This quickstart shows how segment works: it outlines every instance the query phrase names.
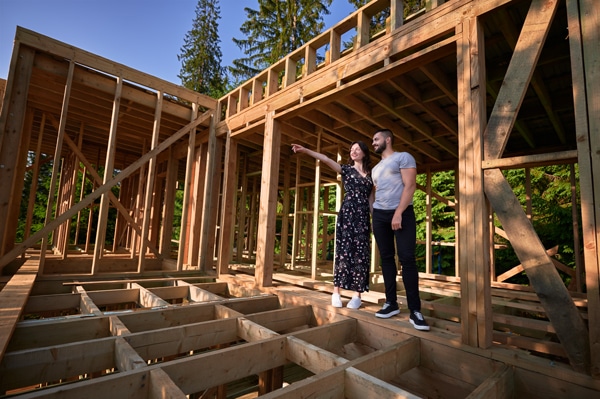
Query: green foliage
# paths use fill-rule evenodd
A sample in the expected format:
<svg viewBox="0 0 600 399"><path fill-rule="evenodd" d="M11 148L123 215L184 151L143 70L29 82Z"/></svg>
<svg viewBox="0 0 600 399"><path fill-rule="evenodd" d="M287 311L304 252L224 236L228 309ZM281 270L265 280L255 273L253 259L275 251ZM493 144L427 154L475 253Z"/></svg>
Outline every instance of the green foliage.
<svg viewBox="0 0 600 399"><path fill-rule="evenodd" d="M184 189L178 189L175 194L174 215L172 229L172 240L179 240L181 231L181 222L183 210Z"/></svg>
<svg viewBox="0 0 600 399"><path fill-rule="evenodd" d="M46 154L41 154L39 171L30 227L27 236L31 236L43 228L46 223L46 212L49 196L53 164L51 157ZM98 212L98 207L100 203L100 197L95 202L70 219L70 238L69 243L75 245L85 244L88 227L88 218L92 215L90 242L95 243ZM25 174L24 181L16 239L18 241L24 240L26 235L25 230L27 213L29 205L29 199L33 181L33 168L28 168ZM105 240L106 244L112 244L115 229L116 209L110 207ZM82 187L83 175L80 169L77 176L74 192L74 204L78 203ZM56 183L53 205L51 212L51 219L55 218L57 204L60 186ZM92 192L94 188L89 176L85 179L84 196ZM35 156L31 151L28 155L28 166L32 166L35 161ZM112 187L112 191L118 198L119 192L119 186ZM99 175L103 174L102 166L99 170ZM60 173L56 180L60 182L61 178ZM49 239L54 238L49 233ZM75 233L79 227L79 234Z"/></svg>
<svg viewBox="0 0 600 399"><path fill-rule="evenodd" d="M218 24L220 17L220 8L217 0L198 0L191 30L187 32L184 38L184 43L177 58L182 64L179 76L183 86L214 98L219 98L226 93L228 86L228 80L224 69L221 65L222 61L222 53L219 45Z"/></svg>
<svg viewBox="0 0 600 399"><path fill-rule="evenodd" d="M333 0L259 0L259 9L257 10L248 7L244 8L248 18L239 29L245 37L241 39L233 38L234 43L245 53L246 57L234 60L229 70L236 83L240 83L257 74L319 34L324 29L323 14L329 14L328 8Z"/></svg>
<svg viewBox="0 0 600 399"><path fill-rule="evenodd" d="M52 162L47 162L49 157L43 154L40 160L40 171L37 180L37 186L34 206L32 214L31 226L29 236L38 231L44 226L46 210L45 204L47 204L50 180L47 176L51 176L52 170ZM26 217L29 204L29 198L33 181L33 169L28 169L25 175L23 192L20 207L20 212L17 232L16 233L16 241L22 241L25 237L25 229ZM35 161L35 157L33 153L29 151L28 158L28 166L31 166Z"/></svg>
<svg viewBox="0 0 600 399"><path fill-rule="evenodd" d="M575 265L575 255L572 209L572 190L575 190L576 198L579 198L579 186L572 187L570 165L555 165L530 169L530 194L528 194L526 184L526 172L522 169L511 170L503 172L506 178L526 212L527 196L531 196L531 206L532 210L531 221L545 249L550 249L556 246L558 251L555 258L572 269ZM500 238L499 242L507 245L509 249L496 251L496 270L499 275L520 263L509 242ZM525 284L529 283L525 275L519 275L511 278L509 282ZM574 168L575 180L579 178L577 164ZM570 281L570 277L564 276L566 284ZM495 225L501 228L500 222L496 221ZM578 208L580 204L574 204ZM581 226L579 219L577 224ZM576 215L580 214L578 209ZM579 235L581 238L581 227Z"/></svg>
<svg viewBox="0 0 600 399"><path fill-rule="evenodd" d="M433 195L431 199L432 225L432 241L448 243L455 243L455 208L449 205L450 202L455 204L455 182L454 171L445 171L432 174L431 183L433 192L446 199L448 203L439 200ZM434 248L433 256L434 270L441 274L450 275L454 275L455 263L455 252L453 247L439 245ZM426 216L427 212L426 193L418 189L415 193L413 203L417 220L417 241L424 241L426 237ZM425 271L425 245L418 245L416 254L421 271ZM425 188L426 185L426 175L421 174L417 176L417 183Z"/></svg>
<svg viewBox="0 0 600 399"><path fill-rule="evenodd" d="M549 249L557 246L558 252L555 258L572 269L575 265L575 251L572 210L572 191L576 189L575 196L579 198L578 186L571 187L571 165L557 165L530 169L530 193L527 192L527 173L525 169L505 170L504 175L523 207L524 212L527 208L527 198L530 197L532 213L531 218L533 226L545 248ZM455 209L433 196L431 200L432 218L432 241L455 242ZM495 250L495 265L496 275L500 275L521 263L512 248L511 243L496 234L495 243L506 247ZM433 271L448 275L454 275L455 252L453 247L433 245ZM455 202L455 184L453 171L433 173L431 183L433 192L450 201ZM418 189L414 197L414 205L417 218L417 239L422 242L426 236L426 194ZM421 270L425 271L425 245L419 245L416 250ZM520 274L511 278L508 282L519 284L529 284L526 274ZM426 176L422 174L417 177L418 184L426 187ZM576 181L579 179L577 165L573 169ZM570 277L563 275L566 284L570 282ZM499 228L503 228L496 218L495 225Z"/></svg>

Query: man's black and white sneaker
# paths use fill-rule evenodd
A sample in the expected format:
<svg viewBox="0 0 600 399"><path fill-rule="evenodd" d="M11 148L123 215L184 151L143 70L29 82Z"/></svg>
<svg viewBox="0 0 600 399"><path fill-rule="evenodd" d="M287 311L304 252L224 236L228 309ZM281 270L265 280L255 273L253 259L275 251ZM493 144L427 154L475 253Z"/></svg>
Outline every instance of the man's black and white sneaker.
<svg viewBox="0 0 600 399"><path fill-rule="evenodd" d="M400 313L400 311L397 303L391 304L386 302L380 310L375 313L375 316L379 318L389 318Z"/></svg>
<svg viewBox="0 0 600 399"><path fill-rule="evenodd" d="M421 313L422 312L415 311L411 311L410 317L409 319L411 324L413 325L415 329L423 331L429 331L430 327L426 321Z"/></svg>

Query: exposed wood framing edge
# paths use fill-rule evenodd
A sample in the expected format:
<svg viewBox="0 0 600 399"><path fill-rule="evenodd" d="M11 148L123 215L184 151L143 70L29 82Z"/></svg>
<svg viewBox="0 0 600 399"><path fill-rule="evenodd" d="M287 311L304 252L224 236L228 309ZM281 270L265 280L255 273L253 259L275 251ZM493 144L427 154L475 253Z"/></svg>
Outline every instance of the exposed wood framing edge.
<svg viewBox="0 0 600 399"><path fill-rule="evenodd" d="M0 302L2 306L0 309L0 359L3 358L17 322L20 318L23 310L27 302L39 269L39 258L30 258L25 262L2 289L0 292Z"/></svg>
<svg viewBox="0 0 600 399"><path fill-rule="evenodd" d="M117 76L122 76L124 79L171 94L206 108L212 109L216 109L216 100L188 89L182 86L176 86L171 83L124 65L115 62L59 41L52 38L41 35L35 32L22 27L17 27L15 40L21 44L62 56L76 63L80 64Z"/></svg>

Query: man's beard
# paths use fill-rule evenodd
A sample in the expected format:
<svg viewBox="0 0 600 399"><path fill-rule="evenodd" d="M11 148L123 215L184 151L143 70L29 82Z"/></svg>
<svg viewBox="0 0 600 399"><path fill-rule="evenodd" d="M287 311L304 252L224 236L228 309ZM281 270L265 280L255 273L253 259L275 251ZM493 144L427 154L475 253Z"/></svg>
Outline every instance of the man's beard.
<svg viewBox="0 0 600 399"><path fill-rule="evenodd" d="M380 154L386 150L387 145L385 141L375 149L375 153Z"/></svg>

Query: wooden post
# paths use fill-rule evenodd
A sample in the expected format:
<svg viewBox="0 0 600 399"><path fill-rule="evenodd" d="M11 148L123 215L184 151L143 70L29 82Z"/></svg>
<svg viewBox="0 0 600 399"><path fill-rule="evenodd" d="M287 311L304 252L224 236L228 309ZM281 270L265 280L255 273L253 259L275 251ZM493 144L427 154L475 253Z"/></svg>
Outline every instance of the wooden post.
<svg viewBox="0 0 600 399"><path fill-rule="evenodd" d="M325 184L324 188L323 203L323 214L320 218L322 225L322 237L320 249L322 254L320 260L327 260L327 250L329 239L328 229L329 197L330 193L329 190L330 186Z"/></svg>
<svg viewBox="0 0 600 399"><path fill-rule="evenodd" d="M588 302L588 323L591 364L591 375L600 379L600 232L596 227L600 217L600 184L596 184L600 177L600 122L597 114L600 109L600 99L597 94L600 83L598 42L600 42L600 17L596 1L590 0L566 0L571 61L578 158L580 177L581 225L583 236L583 251Z"/></svg>
<svg viewBox="0 0 600 399"><path fill-rule="evenodd" d="M577 204L577 188L575 168L574 163L569 165L570 170L571 200L571 206L573 225L574 248L575 268L575 285L577 292L582 293L582 282L584 266L582 262L582 252L580 244L581 235L580 234L580 225L578 220L579 214Z"/></svg>
<svg viewBox="0 0 600 399"><path fill-rule="evenodd" d="M334 62L340 58L341 44L341 35L337 32L331 28L330 33L329 46L329 50L327 54L329 55L329 63Z"/></svg>
<svg viewBox="0 0 600 399"><path fill-rule="evenodd" d="M284 88L289 86L295 82L296 78L296 74L297 62L293 59L291 57L287 57L285 61L284 77L283 78L282 84ZM306 64L305 67L306 69Z"/></svg>
<svg viewBox="0 0 600 399"><path fill-rule="evenodd" d="M315 162L315 179L313 188L314 192L313 201L312 228L311 262L311 277L314 281L317 277L318 245L319 231L320 195L321 173L321 166L320 161L316 159ZM323 128L319 128L318 133L317 146L316 151L321 152L321 137L323 132Z"/></svg>
<svg viewBox="0 0 600 399"><path fill-rule="evenodd" d="M151 197L151 207L148 240L143 242L152 250L152 246L154 247L154 251L157 257L162 259L163 257L158 250L160 227L162 216L163 191L162 188L162 180L158 174L157 172L154 176L154 182ZM157 166L157 171L158 173L158 164Z"/></svg>
<svg viewBox="0 0 600 399"><path fill-rule="evenodd" d="M67 119L67 115L74 71L74 63L72 60L69 64L69 69L65 86L58 131L53 162L53 168L48 197L45 220L45 226L49 223L52 218L52 212L54 201L54 194L61 162L61 154L63 142L63 138L65 134ZM44 235L42 239L42 245L40 255L40 274L43 274L45 259L45 253L48 239L48 235Z"/></svg>
<svg viewBox="0 0 600 399"><path fill-rule="evenodd" d="M304 215L306 222L305 232L304 253L307 260L310 260L312 252L311 249L311 245L313 241L313 219L311 213L314 203L314 199L315 193L314 186L308 186L307 189L306 207L307 211Z"/></svg>
<svg viewBox="0 0 600 399"><path fill-rule="evenodd" d="M202 222L200 236L200 252L199 269L205 271L212 269L214 252L214 238L216 230L216 215L218 211L216 204L219 194L219 186L215 187L216 181L215 175L221 171L216 167L222 163L222 148L219 144L216 135L216 127L217 119L212 115L209 127L206 164L206 171L204 185L202 213ZM221 112L219 105L215 111L217 115ZM212 249L208 246L212 243Z"/></svg>
<svg viewBox="0 0 600 399"><path fill-rule="evenodd" d="M257 183L258 179L255 175L252 178L252 190L249 196L250 206L249 211L247 235L247 241L246 248L248 255L249 260L255 259L256 246L257 217L259 207L258 203L260 199L257 193L258 185Z"/></svg>
<svg viewBox="0 0 600 399"><path fill-rule="evenodd" d="M243 257L243 252L246 245L245 235L246 227L246 215L248 196L247 192L248 190L248 177L246 173L246 167L248 164L248 154L245 154L239 167L239 173L241 177L241 190L239 194L237 222L237 230L236 247L235 258L236 262L240 262Z"/></svg>
<svg viewBox="0 0 600 399"><path fill-rule="evenodd" d="M390 22L389 27L392 32L403 25L404 10L403 12L404 6L404 0L392 0L390 4Z"/></svg>
<svg viewBox="0 0 600 399"><path fill-rule="evenodd" d="M57 198L53 198L53 202L56 204L54 212L55 217L60 215L61 211L60 204L61 187L62 187L61 181L67 174L65 165L66 159L61 159L60 165L58 173L58 181L51 193L58 191L59 197L57 202ZM54 253L58 253L56 244L57 244L59 236L58 233L61 225L57 225L50 235L51 239L49 241L51 244L51 248ZM48 245L43 245L42 254L42 260L45 256L45 252ZM50 218L52 218L52 209L51 211Z"/></svg>
<svg viewBox="0 0 600 399"><path fill-rule="evenodd" d="M285 157L284 162L284 172L283 195L283 208L281 222L282 220L282 225L280 239L280 263L281 267L284 267L287 260L288 239L289 233L290 196L291 162L289 157Z"/></svg>
<svg viewBox="0 0 600 399"><path fill-rule="evenodd" d="M164 196L163 216L159 250L163 257L169 259L171 254L172 246L173 229L174 209L177 179L178 165L178 161L174 156L172 147L171 149L170 147L165 181Z"/></svg>
<svg viewBox="0 0 600 399"><path fill-rule="evenodd" d="M425 247L426 261L425 265L425 269L426 273L432 273L432 255L433 257L432 248L432 191L431 174L431 170L428 168L426 171L426 224Z"/></svg>
<svg viewBox="0 0 600 399"><path fill-rule="evenodd" d="M192 172L195 150L196 126L188 131L189 132L185 178L181 220L180 227L179 243L177 263L177 270L179 271L183 270L183 265L187 254L188 246L188 232L189 224L188 219L189 215L189 199L192 182ZM196 119L198 107L197 104L193 104L191 119L192 120Z"/></svg>
<svg viewBox="0 0 600 399"><path fill-rule="evenodd" d="M144 203L143 207L144 209L142 226L141 231L140 247L137 272L141 274L144 270L145 262L145 256L147 248L146 242L149 237L149 230L151 211L151 207L152 195L154 191L154 184L156 172L156 160L157 156L155 154L149 161ZM163 94L161 90L158 90L153 125L153 130L151 144L150 146L152 150L158 145L163 99Z"/></svg>
<svg viewBox="0 0 600 399"><path fill-rule="evenodd" d="M61 186L60 213L67 211L73 204L77 179L79 161L78 163L77 154L72 153L65 164L66 168L63 168L64 182ZM60 226L60 242L58 247L64 261L68 255L70 236L71 220L67 220Z"/></svg>
<svg viewBox="0 0 600 399"><path fill-rule="evenodd" d="M124 220L123 216L117 213L114 230L113 252L116 252L120 246L125 246L123 247L129 248L128 242L129 234L128 236L129 229ZM127 209L130 205L129 197L130 195L130 179L126 179L121 185L119 191L119 197L117 197L117 201L123 205ZM83 190L80 194L80 202L83 198ZM84 185L85 179L82 182L82 188ZM84 172L86 172L85 165L84 167ZM123 245L121 244L126 243Z"/></svg>
<svg viewBox="0 0 600 399"><path fill-rule="evenodd" d="M94 205L95 204L91 203L87 205L88 211L88 221L86 233L86 240L84 250L85 253L88 254L90 253L91 239L93 223L94 207ZM93 180L92 183L92 191L96 188L96 184ZM83 200L79 201L83 203Z"/></svg>
<svg viewBox="0 0 600 399"><path fill-rule="evenodd" d="M308 44L305 49L305 53L304 76L310 75L316 71L317 67L317 50Z"/></svg>
<svg viewBox="0 0 600 399"><path fill-rule="evenodd" d="M279 170L281 135L281 127L279 122L275 118L275 113L271 111L267 114L265 128L263 151L263 165L261 183L261 190L259 216L259 224L257 242L256 266L255 277L257 285L261 287L272 286L272 280L276 212L277 194Z"/></svg>
<svg viewBox="0 0 600 399"><path fill-rule="evenodd" d="M216 271L218 276L228 273L228 268L231 256L231 245L234 232L235 212L235 207L237 192L238 168L237 169L238 159L238 143L236 139L232 139L230 130L227 135L225 154L224 172L223 193L221 209L220 234Z"/></svg>
<svg viewBox="0 0 600 399"><path fill-rule="evenodd" d="M203 238L201 248L201 257L206 254L200 261L201 270L206 271L212 271L213 266L215 266L215 262L214 258L216 254L215 250L216 246L218 229L220 190L221 190L222 168L215 166L212 170L213 177L212 182L213 190L205 196L208 208L206 219L203 219ZM215 165L222 165L223 161L223 139L217 137L215 146L216 148L214 161ZM202 260L204 258L204 264Z"/></svg>
<svg viewBox="0 0 600 399"><path fill-rule="evenodd" d="M144 183L146 179L146 173L147 165L142 165L137 174L136 185L137 189L133 192L134 198L134 205L133 216L135 225L141 225L142 215L144 205L143 203ZM141 230L139 235L133 234L131 235L130 256L134 260L139 249L139 239L141 235ZM148 151L146 139L143 139L142 152L146 153Z"/></svg>
<svg viewBox="0 0 600 399"><path fill-rule="evenodd" d="M76 152L73 154L74 162L73 175L71 185L72 185L71 190L72 190L69 204L69 208L72 206L75 200L76 192L76 187L78 179L78 175L80 168L80 162L79 157ZM77 147L81 149L83 141L85 131L83 122L81 122L79 131ZM74 238L73 242L76 247L77 244L79 225L80 212L78 212L77 215ZM79 196L79 200L81 200L83 196L83 191L85 187L85 168L82 175L81 186L81 191ZM70 220L66 223L70 231ZM67 243L67 252L63 255L66 257L68 250L68 241ZM69 233L67 236L67 241L69 238Z"/></svg>
<svg viewBox="0 0 600 399"><path fill-rule="evenodd" d="M79 196L79 202L83 199L85 193L85 189L87 176L87 167L83 166L80 191ZM77 246L79 238L80 221L81 217L81 211L77 213L74 242L75 246ZM84 130L84 126L82 122L81 126L79 147L81 148L83 138ZM79 171L79 162L77 168Z"/></svg>
<svg viewBox="0 0 600 399"><path fill-rule="evenodd" d="M485 89L485 59L483 26L476 17L464 21L457 32L460 36L457 55L458 61L458 88L459 102L462 106L459 112L459 167L458 190L460 198L458 206L460 215L458 234L460 238L458 256L461 267L460 276L469 276L461 279L461 322L463 343L484 348L491 346L493 334L488 241L488 221L487 208L483 188L482 159L482 134L486 124Z"/></svg>
<svg viewBox="0 0 600 399"><path fill-rule="evenodd" d="M488 225L488 238L490 243L489 248L490 275L491 281L497 281L496 271L495 252L495 239L496 233L495 218L491 204L487 200ZM458 265L457 268L458 271Z"/></svg>
<svg viewBox="0 0 600 399"><path fill-rule="evenodd" d="M274 69L276 68L272 68L268 70L267 86L266 84L265 98L277 92L278 90L279 83L279 79L278 72Z"/></svg>
<svg viewBox="0 0 600 399"><path fill-rule="evenodd" d="M114 162L116 154L116 138L119 112L123 82L123 78L119 76L117 79L112 112L111 121L105 164L103 183L105 184L113 178L114 168ZM98 221L96 238L91 273L96 274L99 268L99 261L102 256L106 232L109 207L109 197L107 193L103 193L101 198Z"/></svg>
<svg viewBox="0 0 600 399"><path fill-rule="evenodd" d="M359 12L357 17L358 19L356 29L357 34L355 38L355 46L354 50L360 49L369 43L370 33L370 26L371 20L369 15L363 10ZM403 1L401 0L394 0L394 2L399 1Z"/></svg>
<svg viewBox="0 0 600 399"><path fill-rule="evenodd" d="M301 221L302 217L300 213L301 196L300 191L302 190L300 186L301 178L302 159L300 157L296 157L296 178L295 185L294 206L293 229L292 235L293 237L292 243L291 266L292 271L296 265L296 259L299 252L299 238L301 226Z"/></svg>
<svg viewBox="0 0 600 399"><path fill-rule="evenodd" d="M203 212L204 202L203 195L205 188L205 177L207 172L206 168L207 146L203 143L196 147L192 172L192 184L189 197L190 211L187 218L189 222L188 228L187 249L186 263L193 268L197 268L199 264L199 259L201 240L201 227L203 223Z"/></svg>
<svg viewBox="0 0 600 399"><path fill-rule="evenodd" d="M33 166L33 172L32 181L30 189L30 193L28 203L26 222L24 230L24 238L29 237L30 233L33 211L34 210L37 193L37 184L41 163L41 146L44 134L45 128L46 113L43 113L39 131L38 136L38 140L36 145L35 156L35 160ZM82 187L83 190L83 184Z"/></svg>
<svg viewBox="0 0 600 399"><path fill-rule="evenodd" d="M460 200L459 179L459 171L457 167L454 171L455 183L455 202L454 206L455 216L455 244L454 248L455 256L455 276L460 276L460 260L459 253L460 243L461 239L459 234L460 218L459 213L460 213L458 204Z"/></svg>
<svg viewBox="0 0 600 399"><path fill-rule="evenodd" d="M529 220L532 220L532 214L533 212L532 207L531 180L531 170L528 166L525 169L525 183L526 195L525 193L526 199L526 214Z"/></svg>

